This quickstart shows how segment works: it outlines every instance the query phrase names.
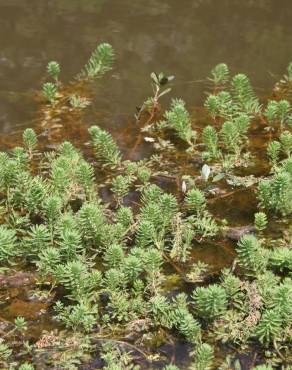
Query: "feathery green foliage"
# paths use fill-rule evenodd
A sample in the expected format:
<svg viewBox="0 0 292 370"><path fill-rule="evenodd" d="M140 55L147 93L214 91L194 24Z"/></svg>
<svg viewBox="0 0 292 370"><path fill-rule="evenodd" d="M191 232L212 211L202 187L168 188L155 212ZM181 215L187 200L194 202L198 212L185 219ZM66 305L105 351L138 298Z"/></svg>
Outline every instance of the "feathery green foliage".
<svg viewBox="0 0 292 370"><path fill-rule="evenodd" d="M266 266L267 262L267 255L266 250L261 247L258 241L255 236L251 235L244 235L240 240L237 245L237 251L239 259L239 264L250 272L253 273L258 273L263 270Z"/></svg>
<svg viewBox="0 0 292 370"><path fill-rule="evenodd" d="M255 94L251 86L250 82L248 78L245 74L240 73L236 75L232 78L231 85L233 98L239 109L241 109L248 114L257 114L260 108L258 99Z"/></svg>
<svg viewBox="0 0 292 370"><path fill-rule="evenodd" d="M189 370L211 370L213 367L214 354L214 350L210 345L206 343L201 343L196 349L194 353L194 357L195 357L194 363L190 366Z"/></svg>
<svg viewBox="0 0 292 370"><path fill-rule="evenodd" d="M116 166L120 164L121 160L121 155L119 150L116 144L110 134L96 126L92 126L89 130L91 136L97 159L101 159L107 164L112 166Z"/></svg>
<svg viewBox="0 0 292 370"><path fill-rule="evenodd" d="M225 63L221 63L217 65L211 70L211 76L209 79L210 81L214 83L215 86L223 86L228 82L229 78L229 71L228 67Z"/></svg>
<svg viewBox="0 0 292 370"><path fill-rule="evenodd" d="M278 339L281 332L281 326L282 322L281 317L278 310L274 309L275 310L267 310L264 312L256 329L256 334L261 343L267 345L272 341Z"/></svg>
<svg viewBox="0 0 292 370"><path fill-rule="evenodd" d="M112 69L112 67L114 60L114 51L111 45L107 43L103 43L98 45L91 55L90 58L82 71L78 76L79 79L92 79L101 76L107 72Z"/></svg>
<svg viewBox="0 0 292 370"><path fill-rule="evenodd" d="M284 162L281 167L278 168L276 172L271 179L267 180L260 180L258 187L258 198L260 202L260 205L268 210L272 210L280 213L284 215L289 215L292 211L292 171L289 171L289 166L286 171L285 165L289 164L289 162Z"/></svg>
<svg viewBox="0 0 292 370"><path fill-rule="evenodd" d="M207 287L200 287L196 288L193 292L193 296L194 307L198 316L204 319L209 320L213 320L218 317L224 314L227 309L227 298L225 290L221 286L214 284Z"/></svg>
<svg viewBox="0 0 292 370"><path fill-rule="evenodd" d="M170 110L165 112L165 118L170 128L174 130L179 138L187 142L191 146L193 145L196 137L196 133L192 129L191 118L185 107L185 103L180 99L173 99L171 105Z"/></svg>
<svg viewBox="0 0 292 370"><path fill-rule="evenodd" d="M60 67L59 63L55 61L52 61L48 63L47 68L48 75L53 78L56 82L58 82L60 71Z"/></svg>
<svg viewBox="0 0 292 370"><path fill-rule="evenodd" d="M11 230L2 225L0 225L0 260L2 263L5 262L9 262L10 258L15 256L20 252L17 250L17 246L16 242L17 242L16 234L15 230Z"/></svg>
<svg viewBox="0 0 292 370"><path fill-rule="evenodd" d="M52 104L54 104L56 100L57 96L57 87L54 83L48 82L47 82L43 84L43 86L42 91L45 98Z"/></svg>
<svg viewBox="0 0 292 370"><path fill-rule="evenodd" d="M37 144L37 137L33 129L28 128L24 130L23 135L23 142L25 147L31 155L32 152L35 148Z"/></svg>
<svg viewBox="0 0 292 370"><path fill-rule="evenodd" d="M105 369L136 369L140 354L153 367L169 361L158 348L170 341L184 340L195 346L194 360L189 369L204 370L219 366L211 344L215 342L235 349L220 366L220 370L240 366L236 357L236 345L249 351L252 347L272 365L285 367L288 363L292 320L292 289L291 278L292 266L290 218L292 208L291 111L288 79L280 81L275 90L275 101L270 101L263 112L246 75L238 74L229 80L229 69L224 63L212 69L211 79L215 87L204 104L212 117L197 121L199 136L192 129L192 120L182 100L173 100L163 122L152 124L153 114L143 131L154 132L154 139L146 138L161 152L139 161L123 160L120 150L109 133L94 125L89 130L98 163L88 163L80 151L67 141L49 152L36 151L37 135L32 129L26 129L23 135L23 147L16 147L7 153L0 153L0 263L0 285L9 288L9 295L4 295L4 311L14 311L10 303L19 289L10 289L14 283L14 263L17 270L24 269L30 285L20 293L27 305L53 305L62 329L43 334L36 342L25 342L32 322L17 316L13 323L2 324L3 338L11 340L13 351L0 339L0 360L2 368L39 366L45 353L47 366L75 368L90 363L90 355L99 352ZM58 81L60 69L58 63L50 62L48 71L56 91L50 99L54 106L45 106L45 115L56 118L72 111L67 91ZM111 68L113 55L110 46L97 47L80 78L90 79L101 75ZM170 128L191 148L163 152L171 144L164 138L157 138L155 130ZM261 146L255 149L254 138L249 142L250 133L255 134L263 127L269 131L268 158L272 167L270 171ZM155 114L158 110L157 99L170 89L159 91L171 78L155 73L151 75L154 90ZM236 248L237 256L232 265L230 250L232 241L226 242L225 237L237 239L242 235ZM243 210L242 220L254 218L254 227L232 227L242 223L235 216ZM245 203L253 198L255 189L261 211L251 214L254 204ZM217 253L220 249L229 255L220 259ZM244 233L255 229L258 237ZM22 364L28 357L34 365ZM261 144L268 136L264 133ZM220 272L221 264L227 267ZM191 294L190 284L195 285Z"/></svg>
<svg viewBox="0 0 292 370"><path fill-rule="evenodd" d="M273 141L269 143L267 147L267 155L273 167L274 166L275 166L279 160L280 153L281 149L281 143L277 141Z"/></svg>
<svg viewBox="0 0 292 370"><path fill-rule="evenodd" d="M257 212L254 216L254 224L257 231L262 231L266 228L267 224L267 217L265 213L261 212Z"/></svg>

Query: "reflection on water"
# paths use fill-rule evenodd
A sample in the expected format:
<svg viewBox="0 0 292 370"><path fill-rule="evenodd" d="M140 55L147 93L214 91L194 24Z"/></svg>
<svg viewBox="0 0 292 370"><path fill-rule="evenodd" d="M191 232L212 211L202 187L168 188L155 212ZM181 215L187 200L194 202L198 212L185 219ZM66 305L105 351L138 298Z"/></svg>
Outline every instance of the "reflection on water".
<svg viewBox="0 0 292 370"><path fill-rule="evenodd" d="M212 66L221 61L227 62L233 71L242 71L249 74L255 86L263 88L271 87L273 81L272 74L281 75L291 57L292 33L292 11L291 0L202 0L150 0L146 2L127 0L0 0L0 133L7 134L15 131L17 126L27 127L33 118L36 107L30 98L35 90L39 89L44 77L46 64L50 60L58 60L62 67L62 78L66 81L78 72L97 43L104 41L111 42L117 54L116 66L112 74L96 85L94 103L91 113L90 122L98 120L102 111L102 122L97 122L113 131L124 126L131 119L136 106L150 93L149 74L152 70L175 74L176 78L173 95L183 97L189 105L199 104L203 98L204 85L196 82L206 76Z"/></svg>

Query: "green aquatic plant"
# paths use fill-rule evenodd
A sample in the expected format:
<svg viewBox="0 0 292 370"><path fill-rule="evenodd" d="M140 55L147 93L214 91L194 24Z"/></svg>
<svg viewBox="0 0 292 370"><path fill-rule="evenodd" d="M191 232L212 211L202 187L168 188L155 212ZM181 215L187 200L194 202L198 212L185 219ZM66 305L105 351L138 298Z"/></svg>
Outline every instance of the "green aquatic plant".
<svg viewBox="0 0 292 370"><path fill-rule="evenodd" d="M147 110L150 114L150 116L146 123L148 123L153 119L155 114L158 109L159 105L159 99L163 96L167 94L171 91L171 88L165 88L165 87L168 83L174 79L174 76L165 76L164 73L160 72L161 73L152 72L150 75L152 88L153 92L153 96L147 99L143 104L141 108L137 108L138 112L135 116L137 120L137 122L140 118L143 111Z"/></svg>
<svg viewBox="0 0 292 370"><path fill-rule="evenodd" d="M273 370L273 369L270 365L266 365L264 364L262 365L258 365L252 370Z"/></svg>
<svg viewBox="0 0 292 370"><path fill-rule="evenodd" d="M282 150L287 157L290 157L292 153L292 133L288 131L285 131L281 133L280 137L280 141Z"/></svg>
<svg viewBox="0 0 292 370"><path fill-rule="evenodd" d="M91 296L93 292L101 283L101 273L97 270L93 270L89 271L87 266L82 261L77 259L70 261L70 259L65 259L63 260L68 261L65 265L59 264L57 265L54 272L54 276L57 282L64 286L68 292L68 297L73 300L80 301Z"/></svg>
<svg viewBox="0 0 292 370"><path fill-rule="evenodd" d="M267 120L268 124L272 127L275 123L277 119L278 113L278 102L273 100L269 101L266 108L263 113Z"/></svg>
<svg viewBox="0 0 292 370"><path fill-rule="evenodd" d="M286 124L288 124L289 119L291 111L291 103L286 100L280 100L278 103L278 117L280 124L281 130L283 129Z"/></svg>
<svg viewBox="0 0 292 370"><path fill-rule="evenodd" d="M191 118L185 107L185 103L180 99L173 99L171 105L170 110L165 112L165 118L170 128L174 130L179 138L185 141L192 147L196 138L196 132L192 130Z"/></svg>
<svg viewBox="0 0 292 370"><path fill-rule="evenodd" d="M260 105L258 99L255 94L248 78L245 74L240 73L234 76L231 81L231 89L233 98L235 103L239 109L248 114L254 115L260 113Z"/></svg>
<svg viewBox="0 0 292 370"><path fill-rule="evenodd" d="M179 213L174 219L172 223L172 231L173 235L172 244L170 252L170 257L175 260L182 262L187 262L190 252L192 248L192 242L195 236L195 232L192 226L189 222L183 221L181 216Z"/></svg>
<svg viewBox="0 0 292 370"><path fill-rule="evenodd" d="M203 153L203 157L211 160L220 157L221 153L219 146L218 139L218 135L216 129L212 126L206 126L203 131L202 134L202 139L203 143L206 147L207 151Z"/></svg>
<svg viewBox="0 0 292 370"><path fill-rule="evenodd" d="M260 202L260 205L268 210L272 210L279 213L283 215L289 215L292 211L292 184L292 172L289 172L289 168L285 169L285 163L280 167L278 168L276 172L271 179L267 180L260 180L258 187L258 198ZM286 164L290 162L286 162Z"/></svg>
<svg viewBox="0 0 292 370"><path fill-rule="evenodd" d="M218 317L224 314L227 309L227 298L225 290L220 285L214 284L207 287L199 287L194 290L192 295L194 307L197 315L202 318L208 320L213 320Z"/></svg>
<svg viewBox="0 0 292 370"><path fill-rule="evenodd" d="M229 70L228 66L224 63L219 63L221 64L217 64L211 71L211 77L207 78L215 85L213 86L217 87L223 86L228 82L229 78Z"/></svg>
<svg viewBox="0 0 292 370"><path fill-rule="evenodd" d="M255 333L260 342L264 344L264 345L268 345L270 343L274 340L276 340L280 338L281 328L282 322L281 317L278 310L274 309L275 310L267 310L264 312L256 329L256 333Z"/></svg>
<svg viewBox="0 0 292 370"><path fill-rule="evenodd" d="M264 270L266 266L268 257L265 249L263 249L255 236L251 235L244 235L240 240L237 245L237 251L239 260L239 264L244 268L251 273L258 273Z"/></svg>
<svg viewBox="0 0 292 370"><path fill-rule="evenodd" d="M125 227L128 228L133 221L133 217L134 218L132 209L129 207L122 206L117 210L116 217L116 221Z"/></svg>
<svg viewBox="0 0 292 370"><path fill-rule="evenodd" d="M123 199L128 193L130 191L130 187L133 180L132 177L128 176L125 176L119 175L113 179L112 184L111 190L114 194L116 200L118 204L122 204L121 203Z"/></svg>
<svg viewBox="0 0 292 370"><path fill-rule="evenodd" d="M90 101L87 98L79 96L79 95L74 94L69 97L69 102L72 108L77 109L83 109L90 105Z"/></svg>
<svg viewBox="0 0 292 370"><path fill-rule="evenodd" d="M101 76L107 72L112 69L112 67L114 60L114 51L111 45L107 43L103 43L98 45L91 55L87 63L82 71L78 76L78 79L92 79Z"/></svg>
<svg viewBox="0 0 292 370"><path fill-rule="evenodd" d="M239 131L235 123L231 121L225 121L223 125L220 132L221 139L223 143L225 148L230 152L238 156L240 153L240 136Z"/></svg>
<svg viewBox="0 0 292 370"><path fill-rule="evenodd" d="M1 338L0 345L0 364L3 361L7 361L10 357L12 354L12 350Z"/></svg>
<svg viewBox="0 0 292 370"><path fill-rule="evenodd" d="M14 319L15 330L21 332L21 333L27 330L27 323L24 317L16 317L15 321Z"/></svg>
<svg viewBox="0 0 292 370"><path fill-rule="evenodd" d="M270 104L263 113L247 77L239 73L229 81L228 67L222 64L215 67L210 75L215 88L205 102L212 119L204 116L203 127L198 127L198 134L194 134L191 117L182 100L174 100L163 121L148 128L156 142L156 131L169 128L189 146L187 152L170 150L139 161L124 160L112 136L96 125L89 129L96 160L86 161L80 151L67 141L44 153L37 151L37 134L29 128L23 133L23 145L0 155L0 241L1 281L14 282L12 264L32 276L33 283L22 293L40 299L36 304L53 304L61 327L48 334L50 351L46 348L45 336L36 342L25 343L31 323L17 317L11 330L2 327L4 338L12 338L13 358L3 356L9 347L0 347L1 365L13 360L17 366L28 358L36 365L45 352L51 366L74 368L90 362L90 355L98 352L105 368L135 368L136 352L155 367L168 362L157 348L170 341L186 341L195 348L194 359L189 369L203 369L240 367L235 360L239 346L248 351L252 348L270 363L283 367L288 363L292 313L291 308L292 291L291 286L292 257L290 248L291 178L292 171L289 94L284 91L282 100ZM208 247L230 250L223 237L233 238L233 226L238 220L229 218L238 211L232 202L242 198L234 194L245 190L248 186L248 201L257 192L260 210L254 214L254 228L259 237L243 234L236 247L237 257L233 263L226 257L227 267L220 272L218 265L206 264L205 256L209 259ZM250 135L267 124L276 129L270 133L267 153L272 169L263 173L261 166L255 176L244 176L256 167L263 154L261 145L255 153L251 139L251 156L248 151ZM86 80L108 71L100 66L107 61L100 53L92 57L83 75ZM234 350L219 367L219 358L211 345L215 340ZM169 79L156 73L152 78L154 93L160 95ZM56 96L63 115L72 111L61 90ZM276 212L281 229L274 234L275 222L272 212ZM227 221L221 220L225 205L230 228L226 227ZM244 219L250 218L250 204L246 203ZM76 109L80 102L77 97L72 104ZM236 175L231 171L240 165L248 168L238 168ZM273 227L267 231L268 219ZM194 283L193 293L187 288ZM244 227L239 232L250 231Z"/></svg>
<svg viewBox="0 0 292 370"><path fill-rule="evenodd" d="M256 212L254 216L254 223L256 230L260 232L264 230L266 227L268 222L266 214L263 212Z"/></svg>
<svg viewBox="0 0 292 370"><path fill-rule="evenodd" d="M55 61L52 61L48 63L47 68L47 72L50 77L54 79L57 84L59 80L59 75L61 70L60 67L59 63Z"/></svg>
<svg viewBox="0 0 292 370"><path fill-rule="evenodd" d="M45 225L32 225L28 231L27 230L27 234L23 240L22 247L22 253L23 253L25 257L30 259L33 258L39 254L42 249L45 249L50 246L51 238L51 234L47 226Z"/></svg>
<svg viewBox="0 0 292 370"><path fill-rule="evenodd" d="M188 191L186 195L185 202L187 209L191 212L198 216L202 214L206 208L206 200L203 192L199 189L195 188Z"/></svg>
<svg viewBox="0 0 292 370"><path fill-rule="evenodd" d="M2 263L5 262L9 262L10 259L18 254L19 254L19 250L17 248L17 241L16 234L15 230L8 229L8 228L2 225L0 225L0 260Z"/></svg>
<svg viewBox="0 0 292 370"><path fill-rule="evenodd" d="M207 343L201 343L196 349L194 353L194 358L195 358L194 362L190 365L189 370L210 370L213 368L214 354L214 349Z"/></svg>
<svg viewBox="0 0 292 370"><path fill-rule="evenodd" d="M43 94L47 101L49 101L52 105L56 102L57 94L57 87L54 83L48 82L47 82L43 84L43 86L42 90Z"/></svg>
<svg viewBox="0 0 292 370"><path fill-rule="evenodd" d="M33 365L26 362L27 363L22 364L19 368L19 370L33 370L35 369Z"/></svg>
<svg viewBox="0 0 292 370"><path fill-rule="evenodd" d="M280 155L281 149L281 143L275 140L271 142L270 142L267 147L267 155L270 161L272 166L274 166L278 163Z"/></svg>
<svg viewBox="0 0 292 370"><path fill-rule="evenodd" d="M28 128L24 130L23 135L23 142L24 146L28 152L30 157L32 156L33 151L35 148L37 144L37 136L33 129Z"/></svg>
<svg viewBox="0 0 292 370"><path fill-rule="evenodd" d="M59 300L55 305L55 310L57 314L57 319L64 323L65 326L75 331L79 330L87 332L90 332L95 324L98 317L98 310L96 305L92 305L89 301L82 301L73 306L64 306Z"/></svg>
<svg viewBox="0 0 292 370"><path fill-rule="evenodd" d="M278 270L282 272L286 270L292 271L292 250L286 247L281 247L283 248L277 248L273 250L270 256L269 260L269 264L276 270Z"/></svg>
<svg viewBox="0 0 292 370"><path fill-rule="evenodd" d="M90 126L89 132L91 136L95 151L97 159L100 159L104 161L104 163L112 166L116 166L120 164L121 160L121 155L119 150L111 135L97 126Z"/></svg>
<svg viewBox="0 0 292 370"><path fill-rule="evenodd" d="M219 113L219 101L218 96L211 94L206 98L204 105L213 119L217 118L216 117Z"/></svg>

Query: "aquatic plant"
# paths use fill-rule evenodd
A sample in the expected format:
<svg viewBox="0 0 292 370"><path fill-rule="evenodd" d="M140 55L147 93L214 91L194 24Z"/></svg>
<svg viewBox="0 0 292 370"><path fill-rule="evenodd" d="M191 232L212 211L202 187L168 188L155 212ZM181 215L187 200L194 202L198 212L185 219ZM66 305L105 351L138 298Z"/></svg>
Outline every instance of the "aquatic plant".
<svg viewBox="0 0 292 370"><path fill-rule="evenodd" d="M214 284L207 287L199 287L194 290L192 295L194 304L195 311L199 317L209 320L212 320L224 314L227 309L227 298L225 290L221 286Z"/></svg>
<svg viewBox="0 0 292 370"><path fill-rule="evenodd" d="M277 141L273 140L275 141L270 142L267 147L267 155L273 167L274 166L275 166L279 160L281 149L281 143Z"/></svg>
<svg viewBox="0 0 292 370"><path fill-rule="evenodd" d="M173 129L176 133L179 138L187 142L190 146L194 145L194 142L196 138L196 132L192 130L191 118L185 107L185 103L180 99L173 99L171 105L170 110L165 112L165 118L169 127Z"/></svg>
<svg viewBox="0 0 292 370"><path fill-rule="evenodd" d="M292 211L292 204L291 200L292 188L292 176L290 171L285 169L285 165L290 162L284 162L277 170L273 176L268 180L260 180L258 187L258 198L260 202L260 205L269 210L274 210L272 211L278 212L284 215L289 215Z"/></svg>
<svg viewBox="0 0 292 370"><path fill-rule="evenodd" d="M107 164L114 166L119 165L121 160L121 156L120 152L111 135L97 126L91 126L89 130L95 150L96 156L101 159Z"/></svg>
<svg viewBox="0 0 292 370"><path fill-rule="evenodd" d="M72 107L72 108L77 109L83 109L90 105L90 101L87 98L79 96L79 95L74 94L74 95L69 96L69 102Z"/></svg>
<svg viewBox="0 0 292 370"><path fill-rule="evenodd" d="M254 224L257 231L262 231L266 228L267 224L268 223L266 214L262 212L256 212L254 216Z"/></svg>
<svg viewBox="0 0 292 370"><path fill-rule="evenodd" d="M152 88L153 92L153 96L147 99L140 108L137 108L138 112L135 116L138 122L141 116L142 112L146 110L150 113L150 117L148 118L147 123L151 122L154 117L157 110L159 106L159 99L163 96L167 94L171 91L171 88L164 88L168 83L174 79L174 76L166 76L161 71L160 73L152 72L150 75Z"/></svg>
<svg viewBox="0 0 292 370"><path fill-rule="evenodd" d="M11 257L15 257L19 252L17 249L17 241L16 234L15 230L11 230L2 225L0 225L0 260L1 262L5 262L9 261Z"/></svg>
<svg viewBox="0 0 292 370"><path fill-rule="evenodd" d="M28 152L31 157L32 155L32 153L35 148L37 144L37 136L33 129L28 128L24 130L23 135L23 143Z"/></svg>
<svg viewBox="0 0 292 370"><path fill-rule="evenodd" d="M263 344L268 345L271 341L276 340L278 339L281 332L281 326L282 322L281 317L278 310L266 310L263 315L256 329L256 334L258 338Z"/></svg>
<svg viewBox="0 0 292 370"><path fill-rule="evenodd" d="M195 213L198 216L202 214L206 207L206 200L204 195L202 191L198 189L192 189L187 192L185 200L186 206L190 211Z"/></svg>
<svg viewBox="0 0 292 370"><path fill-rule="evenodd" d="M211 71L211 77L209 77L209 79L215 86L215 87L219 86L223 86L228 82L229 78L229 70L228 66L224 63L219 63L221 64L217 64Z"/></svg>
<svg viewBox="0 0 292 370"><path fill-rule="evenodd" d="M202 140L204 144L206 147L207 151L203 153L204 158L209 159L215 159L219 157L220 157L221 153L220 149L219 149L218 136L216 129L212 126L206 126L203 131L202 134Z"/></svg>
<svg viewBox="0 0 292 370"><path fill-rule="evenodd" d="M56 83L58 83L60 71L61 70L60 67L59 63L55 61L52 61L48 63L47 68L48 75L54 79Z"/></svg>
<svg viewBox="0 0 292 370"><path fill-rule="evenodd" d="M258 99L255 94L248 78L245 74L240 73L234 76L231 81L231 89L233 98L236 105L238 105L238 109L242 110L248 114L258 114L260 110L260 107Z"/></svg>
<svg viewBox="0 0 292 370"><path fill-rule="evenodd" d="M252 273L258 273L264 270L266 266L267 262L267 255L266 250L261 247L258 241L255 236L251 235L244 235L240 240L237 245L237 251L240 265Z"/></svg>
<svg viewBox="0 0 292 370"><path fill-rule="evenodd" d="M54 83L48 82L47 82L43 84L43 86L42 91L45 98L52 104L54 104L56 100L57 96L57 87Z"/></svg>
<svg viewBox="0 0 292 370"><path fill-rule="evenodd" d="M22 364L19 368L19 370L34 370L34 366L33 365L26 362L27 363Z"/></svg>
<svg viewBox="0 0 292 370"><path fill-rule="evenodd" d="M107 72L112 69L112 67L114 60L114 51L111 45L107 43L103 43L98 45L91 55L87 63L84 68L78 76L78 79L92 79L101 76Z"/></svg>
<svg viewBox="0 0 292 370"><path fill-rule="evenodd" d="M260 358L266 358L269 363L284 366L288 364L292 313L290 304L292 297L291 279L292 263L290 225L291 203L292 145L290 129L291 107L285 96L269 102L263 111L246 75L238 74L230 79L228 67L221 63L212 70L210 79L215 87L204 104L212 117L207 117L203 128L193 132L193 121L182 100L174 99L161 122L151 125L154 143L158 144L161 129L163 137L173 133L185 143L180 149L165 152L161 145L160 153L139 161L125 160L112 135L98 126L92 126L89 131L95 157L88 162L79 150L66 141L47 153L38 151L38 136L31 128L23 132L23 147L17 147L6 153L0 153L0 179L1 205L0 246L1 280L10 279L13 264L32 273L38 287L23 290L42 302L48 299L62 328L46 334L37 342L25 343L30 322L19 316L5 332L0 348L1 367L12 361L13 367L33 368L42 354L46 353L49 363L61 368L79 366L98 352L105 368L135 368L141 356L153 367L169 360L157 350L165 342L181 340L195 347L190 356L190 369L225 369L239 365L235 358L235 352L219 360L213 346L215 340L231 348L255 348ZM58 82L60 69L52 62L48 71L58 89L45 109L64 114L83 107L81 96L73 94L74 82L69 97ZM260 209L252 215L247 203L245 211L255 224L247 227L235 227L233 199L237 202L237 192L244 192L247 188L252 198L255 190ZM90 80L111 69L113 54L109 46L96 48L80 78ZM249 175L258 164L257 152L249 148L250 132L271 126L267 154L267 171ZM235 259L232 264L226 257L226 268L222 270L205 259L206 249L213 246L230 254L231 243L225 244L225 237L238 240ZM162 74L151 74L155 98L159 98L170 90L164 88L170 79ZM276 235L268 226L268 221L281 227ZM171 191L165 191L164 181L169 181ZM168 364L165 369L176 369L175 364ZM62 356L53 351L62 347ZM6 344L10 338L13 351ZM31 358L32 365L23 362ZM226 219L223 211L226 205Z"/></svg>
<svg viewBox="0 0 292 370"><path fill-rule="evenodd" d="M195 357L194 363L190 365L189 370L209 370L213 368L214 352L214 350L209 344L205 343L201 343L196 349L194 353L194 357Z"/></svg>

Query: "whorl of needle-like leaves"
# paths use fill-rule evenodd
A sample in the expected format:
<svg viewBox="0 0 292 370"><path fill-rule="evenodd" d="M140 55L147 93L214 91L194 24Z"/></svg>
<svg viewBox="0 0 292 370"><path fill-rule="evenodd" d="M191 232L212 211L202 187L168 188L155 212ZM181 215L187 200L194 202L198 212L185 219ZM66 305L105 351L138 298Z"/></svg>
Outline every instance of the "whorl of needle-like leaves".
<svg viewBox="0 0 292 370"><path fill-rule="evenodd" d="M202 214L202 213L206 208L206 199L203 192L199 189L195 188L190 190L186 193L185 203L188 210L196 215Z"/></svg>
<svg viewBox="0 0 292 370"><path fill-rule="evenodd" d="M288 131L284 131L280 136L281 147L283 151L287 157L290 157L292 153L292 133Z"/></svg>
<svg viewBox="0 0 292 370"><path fill-rule="evenodd" d="M16 256L19 252L17 249L17 241L16 234L15 230L9 229L2 225L0 225L0 262L8 262L12 257Z"/></svg>
<svg viewBox="0 0 292 370"><path fill-rule="evenodd" d="M107 43L103 43L98 45L91 55L91 56L84 68L78 76L77 75L78 79L92 79L101 76L112 69L112 67L114 60L114 51L111 45Z"/></svg>
<svg viewBox="0 0 292 370"><path fill-rule="evenodd" d="M211 81L212 81L215 86L222 86L226 84L228 82L229 78L229 71L228 66L224 63L219 63L221 64L217 64L211 71L211 77L207 78Z"/></svg>
<svg viewBox="0 0 292 370"><path fill-rule="evenodd" d="M31 227L27 233L26 237L23 239L22 248L22 252L25 257L28 258L36 257L40 251L49 247L50 245L50 233L46 225L35 225L31 226Z"/></svg>
<svg viewBox="0 0 292 370"><path fill-rule="evenodd" d="M279 213L283 215L288 215L292 213L292 171L289 172L290 168L290 164L289 159L285 162L283 162L282 167L278 168L277 172L273 176L270 180L260 180L258 187L258 198L260 202L260 205L269 210L272 210Z"/></svg>
<svg viewBox="0 0 292 370"><path fill-rule="evenodd" d="M30 152L32 152L35 147L36 147L37 143L37 138L36 134L34 130L30 128L28 128L24 130L23 135L23 142L26 149Z"/></svg>
<svg viewBox="0 0 292 370"><path fill-rule="evenodd" d="M195 359L194 361L191 365L189 369L190 370L209 370L213 369L214 351L214 349L207 343L202 343L197 346L195 351L194 354Z"/></svg>
<svg viewBox="0 0 292 370"><path fill-rule="evenodd" d="M259 323L256 328L255 333L257 337L261 343L267 346L272 342L280 338L282 322L282 319L280 313L278 309L272 309L270 310L265 310L261 318Z"/></svg>
<svg viewBox="0 0 292 370"><path fill-rule="evenodd" d="M250 272L255 273L259 273L264 270L267 264L268 252L263 248L262 248L256 237L253 235L244 235L238 243L236 248L238 255L239 260L239 264L244 268Z"/></svg>
<svg viewBox="0 0 292 370"><path fill-rule="evenodd" d="M113 166L119 165L121 161L121 154L118 148L111 135L97 126L93 126L89 128L89 132L91 136L92 142L95 150L95 154L98 160L102 160L106 164Z"/></svg>
<svg viewBox="0 0 292 370"><path fill-rule="evenodd" d="M227 309L227 296L224 288L216 284L214 284L207 287L199 287L194 290L192 295L194 304L194 307L198 317L208 320L213 320L219 317L225 313Z"/></svg>
<svg viewBox="0 0 292 370"><path fill-rule="evenodd" d="M185 107L185 103L180 99L173 99L172 101L170 110L165 112L165 116L166 120L169 125L169 127L173 129L176 133L179 138L185 141L190 145L192 145L196 136L195 132L192 129L191 118L188 112Z"/></svg>
<svg viewBox="0 0 292 370"><path fill-rule="evenodd" d="M219 156L220 152L218 145L218 137L216 129L212 126L206 126L203 131L202 136L202 140L205 146L206 146L208 157L211 159L217 158Z"/></svg>
<svg viewBox="0 0 292 370"><path fill-rule="evenodd" d="M277 163L279 159L281 149L281 145L278 141L274 140L275 141L270 142L267 147L267 155L272 165L278 164Z"/></svg>
<svg viewBox="0 0 292 370"><path fill-rule="evenodd" d="M78 219L80 230L84 240L98 247L103 231L103 227L106 221L101 207L95 203L84 203L78 213Z"/></svg>
<svg viewBox="0 0 292 370"><path fill-rule="evenodd" d="M260 108L258 99L255 94L253 90L248 77L244 74L241 73L236 75L232 78L231 85L233 98L235 102L238 106L240 110L242 110L248 114L253 114L258 112Z"/></svg>

